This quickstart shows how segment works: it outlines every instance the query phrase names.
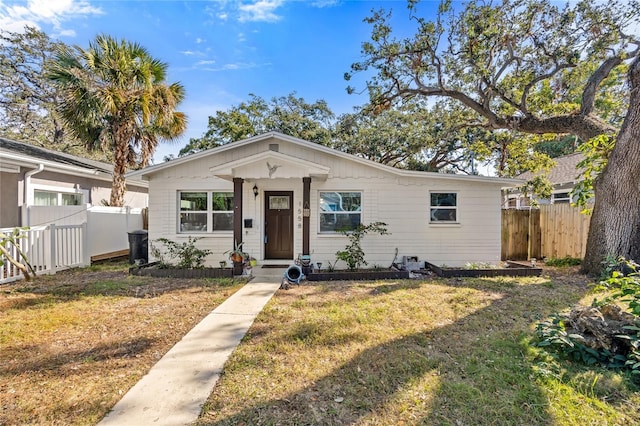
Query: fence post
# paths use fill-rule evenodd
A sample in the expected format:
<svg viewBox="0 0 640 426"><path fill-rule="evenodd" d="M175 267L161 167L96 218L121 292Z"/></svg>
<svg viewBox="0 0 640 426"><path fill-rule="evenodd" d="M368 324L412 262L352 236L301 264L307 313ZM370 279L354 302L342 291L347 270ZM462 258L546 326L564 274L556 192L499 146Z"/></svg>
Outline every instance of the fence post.
<svg viewBox="0 0 640 426"><path fill-rule="evenodd" d="M91 254L88 245L89 238L88 235L88 229L87 222L85 222L80 226L82 226L81 230L82 234L81 239L82 243L83 261L83 266L90 266L91 262Z"/></svg>
<svg viewBox="0 0 640 426"><path fill-rule="evenodd" d="M47 226L49 230L50 236L50 258L48 263L49 265L49 273L55 274L57 267L57 238L56 225L52 223Z"/></svg>

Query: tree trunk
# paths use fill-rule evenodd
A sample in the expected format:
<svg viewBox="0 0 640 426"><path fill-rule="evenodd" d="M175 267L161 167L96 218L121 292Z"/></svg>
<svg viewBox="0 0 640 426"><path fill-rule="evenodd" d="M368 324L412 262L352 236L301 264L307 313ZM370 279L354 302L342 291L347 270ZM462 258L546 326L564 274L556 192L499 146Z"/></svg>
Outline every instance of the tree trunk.
<svg viewBox="0 0 640 426"><path fill-rule="evenodd" d="M610 256L616 258L621 256L636 262L640 261L640 57L634 61L629 70L630 94L629 110L616 140L615 146L610 155L607 165L595 183L595 203L592 215L587 244L586 253L582 268L583 273L598 274L603 270L603 262Z"/></svg>
<svg viewBox="0 0 640 426"><path fill-rule="evenodd" d="M127 170L129 149L127 141L124 143L116 139L115 148L113 177L110 198L110 206L115 207L123 207L124 195L126 188L126 184L124 176Z"/></svg>

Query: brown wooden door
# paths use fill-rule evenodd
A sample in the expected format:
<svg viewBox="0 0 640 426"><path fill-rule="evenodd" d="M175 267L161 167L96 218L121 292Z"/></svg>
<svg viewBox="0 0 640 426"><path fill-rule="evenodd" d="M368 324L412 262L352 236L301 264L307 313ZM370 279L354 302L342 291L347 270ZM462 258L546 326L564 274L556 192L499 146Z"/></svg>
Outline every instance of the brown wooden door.
<svg viewBox="0 0 640 426"><path fill-rule="evenodd" d="M293 192L289 191L267 191L265 194L265 259L293 259Z"/></svg>

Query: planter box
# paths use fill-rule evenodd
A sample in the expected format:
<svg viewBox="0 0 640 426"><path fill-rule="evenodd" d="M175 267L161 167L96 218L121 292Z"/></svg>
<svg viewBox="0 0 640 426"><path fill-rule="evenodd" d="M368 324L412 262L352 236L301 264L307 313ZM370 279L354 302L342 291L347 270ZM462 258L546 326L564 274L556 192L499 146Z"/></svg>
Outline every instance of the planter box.
<svg viewBox="0 0 640 426"><path fill-rule="evenodd" d="M427 262L425 262L425 266L437 274L438 276L447 278L452 277L484 277L507 276L541 276L542 268L533 267L518 263L511 262L507 262L508 268L475 269L455 268L442 268Z"/></svg>
<svg viewBox="0 0 640 426"><path fill-rule="evenodd" d="M224 277L229 278L233 278L233 268L209 268L189 269L167 268L157 268L157 262L153 262L148 264L130 268L129 271L130 275L142 276L180 278L220 278Z"/></svg>
<svg viewBox="0 0 640 426"><path fill-rule="evenodd" d="M409 271L393 271L389 270L387 271L356 271L312 272L306 276L307 280L312 281L351 280L373 280L396 279L409 279Z"/></svg>

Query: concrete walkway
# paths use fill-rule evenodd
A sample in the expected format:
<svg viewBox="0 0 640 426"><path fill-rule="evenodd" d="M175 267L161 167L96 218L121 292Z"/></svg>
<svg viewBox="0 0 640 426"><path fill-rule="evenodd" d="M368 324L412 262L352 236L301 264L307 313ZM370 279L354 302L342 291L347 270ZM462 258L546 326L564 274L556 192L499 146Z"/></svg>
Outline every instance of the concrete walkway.
<svg viewBox="0 0 640 426"><path fill-rule="evenodd" d="M221 374L224 364L244 336L258 314L280 286L284 269L268 269L254 268L254 278L209 314L160 359L143 378L126 393L99 425L185 425L195 421Z"/></svg>

